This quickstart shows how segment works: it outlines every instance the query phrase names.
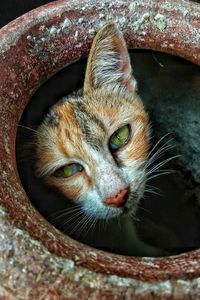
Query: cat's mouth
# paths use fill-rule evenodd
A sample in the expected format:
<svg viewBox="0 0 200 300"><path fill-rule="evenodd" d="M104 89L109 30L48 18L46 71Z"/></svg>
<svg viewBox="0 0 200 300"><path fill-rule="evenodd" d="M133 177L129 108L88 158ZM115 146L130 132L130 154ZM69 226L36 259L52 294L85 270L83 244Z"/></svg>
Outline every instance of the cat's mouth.
<svg viewBox="0 0 200 300"><path fill-rule="evenodd" d="M123 197L123 201L120 202L120 204L109 204L109 207L111 207L119 211L121 215L126 215L133 213L136 209L138 201L138 197L137 193L134 192L129 189L131 188L127 188L127 192L126 193Z"/></svg>

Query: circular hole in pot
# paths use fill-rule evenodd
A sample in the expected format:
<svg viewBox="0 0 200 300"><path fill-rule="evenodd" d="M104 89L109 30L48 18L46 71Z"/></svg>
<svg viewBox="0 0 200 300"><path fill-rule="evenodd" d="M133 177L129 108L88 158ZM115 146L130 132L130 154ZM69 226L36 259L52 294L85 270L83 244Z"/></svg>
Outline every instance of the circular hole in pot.
<svg viewBox="0 0 200 300"><path fill-rule="evenodd" d="M200 75L198 67L180 58L156 52L139 50L130 52L133 69L139 85L139 91L149 115L152 128L151 153L152 157L158 149L163 149L161 155L151 166L155 171L158 164L166 160L166 164L161 165L161 171L153 173L152 178L148 182L144 196L139 205L137 215L134 221L139 238L149 245L164 249L167 254L184 252L200 247L200 211L199 207L200 203L199 183L200 179L200 120L199 115ZM106 222L102 220L84 219L73 205L68 203L63 196L49 188L34 175L34 159L27 146L32 139L32 134L40 123L50 107L64 96L83 86L86 61L82 60L69 66L58 73L44 84L33 96L23 113L17 135L17 161L20 177L25 190L33 204L44 217L60 230L73 238L97 248L125 255L152 256L150 252L134 251L129 236L133 233L130 224L116 218Z"/></svg>

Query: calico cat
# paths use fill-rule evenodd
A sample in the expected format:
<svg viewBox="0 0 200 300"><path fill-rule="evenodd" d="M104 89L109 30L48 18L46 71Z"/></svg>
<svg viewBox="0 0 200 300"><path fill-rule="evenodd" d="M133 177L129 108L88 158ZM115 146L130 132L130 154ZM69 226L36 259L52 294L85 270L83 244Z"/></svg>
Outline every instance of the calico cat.
<svg viewBox="0 0 200 300"><path fill-rule="evenodd" d="M80 205L84 214L96 218L106 220L121 216L124 221L124 235L128 235L129 247L128 254L157 256L163 255L163 251L145 244L137 236L132 220L136 212L138 204L143 195L147 178L147 173L149 142L150 135L148 115L138 94L136 80L133 76L126 44L122 34L114 23L109 23L98 32L93 42L88 59L82 95L72 95L64 98L52 107L36 131L35 140L36 172L46 183L60 192L65 196L66 200Z"/></svg>

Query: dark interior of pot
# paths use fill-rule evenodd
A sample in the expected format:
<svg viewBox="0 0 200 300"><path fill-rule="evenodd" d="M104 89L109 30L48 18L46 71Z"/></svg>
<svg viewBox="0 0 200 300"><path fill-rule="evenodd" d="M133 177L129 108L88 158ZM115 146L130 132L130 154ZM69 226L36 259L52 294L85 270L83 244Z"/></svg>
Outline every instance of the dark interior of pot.
<svg viewBox="0 0 200 300"><path fill-rule="evenodd" d="M161 168L149 179L145 194L139 205L137 216L133 221L136 225L138 234L142 240L151 245L171 251L171 253L181 253L200 247L200 125L199 113L200 109L200 75L199 68L191 63L180 58L161 53L142 50L134 50L130 51L134 74L138 81L139 91L149 115L152 129L151 150L152 155L160 148L161 154L156 163L160 163ZM65 198L43 184L34 174L34 159L26 148L26 144L31 140L32 132L42 120L48 109L61 98L82 86L85 72L86 60L82 60L69 66L58 73L44 84L34 95L27 106L22 116L17 136L17 161L20 177L25 190L29 198L40 213L51 223L63 232L77 240L97 248L116 253L132 255L127 250L122 239L123 231L123 221L116 219L105 222L101 220L92 220L78 217L76 207L69 205Z"/></svg>

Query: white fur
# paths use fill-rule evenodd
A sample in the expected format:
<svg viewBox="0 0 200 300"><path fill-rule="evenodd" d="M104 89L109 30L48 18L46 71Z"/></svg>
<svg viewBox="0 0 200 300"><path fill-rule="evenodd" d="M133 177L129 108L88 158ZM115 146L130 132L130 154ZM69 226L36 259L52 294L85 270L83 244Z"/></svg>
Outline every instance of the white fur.
<svg viewBox="0 0 200 300"><path fill-rule="evenodd" d="M106 219L116 216L120 215L122 212L122 208L118 208L110 207L105 203L106 198L116 195L120 190L130 187L131 192L141 196L144 187L142 184L145 180L145 169L139 167L144 166L143 162L139 161L132 161L132 168L126 166L119 168L116 164L111 155L107 152L98 152L91 148L87 145L89 152L90 150L91 157L95 165L96 174L92 174L89 165L86 169L88 173L87 175L92 177L95 183L94 187L90 190L86 189L84 183L81 195L79 198L79 202L80 202L85 213L89 215L93 215L94 217ZM136 203L128 203L129 207L130 207Z"/></svg>

